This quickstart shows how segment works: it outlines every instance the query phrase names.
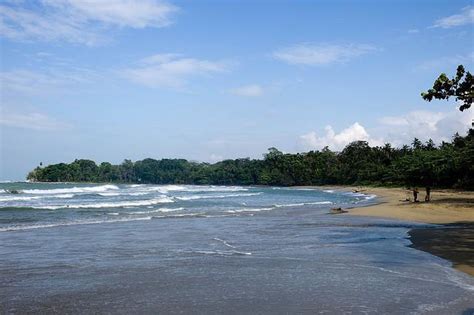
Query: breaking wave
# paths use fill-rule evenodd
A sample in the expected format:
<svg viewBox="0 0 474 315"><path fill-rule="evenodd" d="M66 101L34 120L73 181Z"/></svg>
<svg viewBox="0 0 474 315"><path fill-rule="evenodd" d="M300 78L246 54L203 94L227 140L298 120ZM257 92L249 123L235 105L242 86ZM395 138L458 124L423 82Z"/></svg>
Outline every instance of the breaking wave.
<svg viewBox="0 0 474 315"><path fill-rule="evenodd" d="M316 202L310 202L302 203L284 204L275 204L274 206L278 208L283 207L293 207L309 205L326 205L333 204L333 202L329 201L320 201Z"/></svg>
<svg viewBox="0 0 474 315"><path fill-rule="evenodd" d="M214 186L129 184L89 184L85 185L69 183L47 185L43 183L26 183L0 186L5 190L0 190L0 215L5 216L0 222L0 231L43 228L58 226L115 222L124 222L143 219L149 216L153 219L174 219L215 218L254 217L283 214L288 211L299 211L310 207L319 208L338 203L362 203L376 196L335 190L333 194L316 189L306 189L312 192L300 192L305 188L269 187ZM228 249L232 249L221 241Z"/></svg>
<svg viewBox="0 0 474 315"><path fill-rule="evenodd" d="M21 196L11 195L4 197L0 197L0 202L19 201L25 201L41 199L48 198L59 198L63 199L72 198L74 197L74 194L60 194L56 195L38 196Z"/></svg>
<svg viewBox="0 0 474 315"><path fill-rule="evenodd" d="M167 197L158 198L147 200L128 201L114 202L106 202L86 204L79 204L57 205L52 205L34 206L31 208L40 209L48 209L52 210L69 208L76 209L88 209L111 208L134 207L154 205L162 203L170 203L175 202L171 198Z"/></svg>
<svg viewBox="0 0 474 315"><path fill-rule="evenodd" d="M110 185L105 185L89 187L76 187L68 188L46 189L31 189L23 190L24 193L31 194L51 194L74 193L95 193L104 192L110 190L118 190L119 188L118 186L109 184Z"/></svg>
<svg viewBox="0 0 474 315"><path fill-rule="evenodd" d="M176 199L185 201L189 200L208 199L232 198L235 197L243 197L256 196L261 194L263 193L259 192L257 193L250 193L232 194L212 195L200 195L186 196L176 197Z"/></svg>
<svg viewBox="0 0 474 315"><path fill-rule="evenodd" d="M146 211L140 211L128 212L126 213L132 215L141 214L145 214L158 213L162 212L163 213L171 212L180 211L184 210L183 206L178 208L162 208Z"/></svg>
<svg viewBox="0 0 474 315"><path fill-rule="evenodd" d="M123 218L119 219L99 220L90 220L76 221L56 223L47 224L25 225L12 226L0 228L0 232L13 231L27 230L36 229L49 228L65 226L80 225L98 224L123 222L136 221L151 220L153 217L140 217L138 218Z"/></svg>

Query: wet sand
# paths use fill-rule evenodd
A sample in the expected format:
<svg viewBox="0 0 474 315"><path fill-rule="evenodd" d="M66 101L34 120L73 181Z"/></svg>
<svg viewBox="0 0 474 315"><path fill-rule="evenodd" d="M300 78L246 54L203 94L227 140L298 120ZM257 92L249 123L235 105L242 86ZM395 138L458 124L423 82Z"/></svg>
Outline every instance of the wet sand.
<svg viewBox="0 0 474 315"><path fill-rule="evenodd" d="M474 276L474 223L462 224L445 225L439 228L418 229L414 229L409 232L411 242L413 243L411 247L428 252L452 262L454 267L457 269Z"/></svg>
<svg viewBox="0 0 474 315"><path fill-rule="evenodd" d="M412 229L409 233L412 247L422 250L451 261L455 268L474 276L474 192L447 190L435 190L431 192L432 198L431 202L422 202L415 203L406 199L414 200L412 194L408 191L398 188L360 188L349 188L356 189L367 194L374 194L380 197L380 203L366 207L349 209L349 215L371 216L442 225L431 228ZM425 194L424 190L420 190L419 199L424 200Z"/></svg>

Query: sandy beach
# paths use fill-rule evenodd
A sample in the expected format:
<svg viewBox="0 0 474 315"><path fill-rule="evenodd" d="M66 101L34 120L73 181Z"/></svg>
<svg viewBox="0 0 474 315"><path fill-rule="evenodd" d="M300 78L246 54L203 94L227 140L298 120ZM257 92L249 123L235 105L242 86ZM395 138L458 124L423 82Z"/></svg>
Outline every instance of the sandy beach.
<svg viewBox="0 0 474 315"><path fill-rule="evenodd" d="M357 188L366 194L375 194L380 198L381 202L376 205L367 207L350 209L350 214L355 215L372 216L427 223L440 224L444 224L464 222L474 222L474 192L470 192L449 190L433 190L431 193L432 202L425 202L423 201L416 203L405 201L408 196L413 200L412 194L406 190L398 188ZM425 192L420 189L419 200L424 200Z"/></svg>
<svg viewBox="0 0 474 315"><path fill-rule="evenodd" d="M432 228L420 229L413 229L409 234L414 247L451 261L455 268L474 276L474 192L447 190L432 190L431 195L432 200L428 202L423 201L415 203L411 201L406 201L406 197L413 201L413 196L409 191L399 188L385 188L357 187L356 189L366 194L376 194L380 199L380 203L366 207L348 209L347 215L372 216L441 225ZM425 191L420 189L419 200L424 200Z"/></svg>

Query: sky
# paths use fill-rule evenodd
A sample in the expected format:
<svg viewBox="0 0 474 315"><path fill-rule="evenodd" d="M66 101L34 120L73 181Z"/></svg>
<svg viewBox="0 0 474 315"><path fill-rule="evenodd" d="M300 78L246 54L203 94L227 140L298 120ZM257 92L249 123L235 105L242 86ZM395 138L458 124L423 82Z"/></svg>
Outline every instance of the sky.
<svg viewBox="0 0 474 315"><path fill-rule="evenodd" d="M388 142L396 146L411 142L414 137L438 142L450 140L454 132L465 133L474 117L474 110L458 111L456 101L423 101L419 93L429 88L441 71L453 76L458 63L471 70L474 62L474 7L471 1L404 0L318 1L250 1L70 0L2 0L0 4L0 180L24 180L27 173L38 165L71 161L81 158L119 163L124 159L175 158L210 162L241 157L261 158L270 146L286 152L301 152L329 147L338 151L352 141L364 140L375 146Z"/></svg>

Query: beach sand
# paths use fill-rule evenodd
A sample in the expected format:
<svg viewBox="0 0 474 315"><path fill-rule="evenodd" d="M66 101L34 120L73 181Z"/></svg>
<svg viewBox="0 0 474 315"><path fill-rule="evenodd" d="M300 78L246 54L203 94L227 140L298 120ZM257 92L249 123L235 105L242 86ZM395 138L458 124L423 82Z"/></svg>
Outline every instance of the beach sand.
<svg viewBox="0 0 474 315"><path fill-rule="evenodd" d="M474 192L447 190L431 190L432 201L414 203L410 201L405 201L408 196L413 201L413 195L408 191L398 188L379 188L359 187L354 188L366 194L376 194L380 199L380 203L371 206L349 209L348 215L372 216L441 225L429 228L412 229L409 233L413 248L422 250L451 261L455 268L474 276ZM425 192L420 189L419 200L424 200Z"/></svg>
<svg viewBox="0 0 474 315"><path fill-rule="evenodd" d="M357 188L366 194L375 194L380 198L381 202L373 206L351 209L349 214L354 215L372 216L427 223L440 224L444 224L464 222L474 222L474 192L463 192L451 190L432 190L431 194L432 202L426 202L423 201L416 203L404 201L408 197L413 198L410 192L406 190L397 188ZM420 189L419 200L424 200L425 192Z"/></svg>

